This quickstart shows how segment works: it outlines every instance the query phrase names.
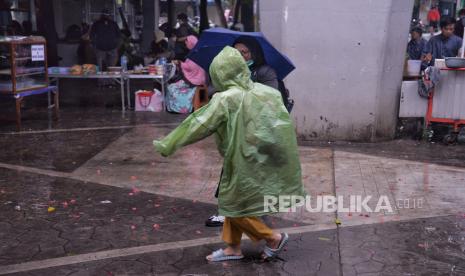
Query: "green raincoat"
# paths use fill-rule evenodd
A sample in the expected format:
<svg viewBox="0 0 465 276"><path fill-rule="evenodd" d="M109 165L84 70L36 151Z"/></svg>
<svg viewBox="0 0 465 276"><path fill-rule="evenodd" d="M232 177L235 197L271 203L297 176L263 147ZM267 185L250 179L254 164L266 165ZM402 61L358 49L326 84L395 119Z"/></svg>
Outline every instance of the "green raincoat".
<svg viewBox="0 0 465 276"><path fill-rule="evenodd" d="M220 215L231 217L259 216L273 212L264 208L264 196L292 195L301 196L305 195L301 179L301 171L296 138L293 124L277 90L250 80L250 72L243 58L237 50L231 47L227 47L215 57L210 67L210 74L214 85L217 90L222 92L215 93L210 102L205 106L193 113L174 130L161 141L154 140L155 149L164 156L170 155L181 147L198 141L214 133L220 154L224 157L223 172L219 186L218 202Z"/></svg>

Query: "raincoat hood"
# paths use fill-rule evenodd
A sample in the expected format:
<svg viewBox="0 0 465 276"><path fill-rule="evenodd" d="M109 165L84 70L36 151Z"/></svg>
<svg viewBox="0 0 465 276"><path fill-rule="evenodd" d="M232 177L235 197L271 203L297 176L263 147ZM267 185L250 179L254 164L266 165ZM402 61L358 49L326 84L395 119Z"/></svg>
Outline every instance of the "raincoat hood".
<svg viewBox="0 0 465 276"><path fill-rule="evenodd" d="M251 90L253 83L250 78L250 71L247 65L239 51L227 45L213 60L210 66L209 70L213 85L219 91L225 91L233 87L238 87L245 90Z"/></svg>

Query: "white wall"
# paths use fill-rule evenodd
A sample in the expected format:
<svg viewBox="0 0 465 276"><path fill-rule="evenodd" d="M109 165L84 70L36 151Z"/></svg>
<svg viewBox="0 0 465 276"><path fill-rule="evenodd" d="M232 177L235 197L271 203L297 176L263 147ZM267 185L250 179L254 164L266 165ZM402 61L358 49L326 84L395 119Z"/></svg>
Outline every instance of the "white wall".
<svg viewBox="0 0 465 276"><path fill-rule="evenodd" d="M403 66L403 61L408 40L409 24L413 7L413 0L334 0L330 1L318 0L268 0L260 2L260 28L274 45L286 54L298 68L286 78L286 84L296 102L292 115L295 121L298 134L300 139L362 140L367 141L392 138L394 136Z"/></svg>

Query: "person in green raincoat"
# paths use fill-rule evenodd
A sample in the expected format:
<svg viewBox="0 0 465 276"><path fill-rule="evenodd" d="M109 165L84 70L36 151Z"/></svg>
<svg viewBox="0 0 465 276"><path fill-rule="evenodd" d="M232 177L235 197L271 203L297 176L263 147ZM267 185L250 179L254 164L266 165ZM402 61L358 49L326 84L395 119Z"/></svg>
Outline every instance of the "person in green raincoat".
<svg viewBox="0 0 465 276"><path fill-rule="evenodd" d="M287 233L275 233L257 217L276 212L290 206L280 206L281 201L273 206L277 208L267 208L266 199L271 197L288 196L305 196L301 178L301 171L296 138L293 124L281 98L279 91L264 85L251 81L249 69L239 51L227 45L214 59L209 70L213 84L218 91L208 104L190 115L174 130L164 138L153 142L156 150L164 156L169 156L178 149L214 134L219 152L224 158L222 175L220 180L218 200L219 214L226 217L223 227L222 238L229 247L218 250L206 257L210 261L223 261L243 258L240 247L242 233L248 235L253 241L266 240L263 258L272 258L278 255L288 241Z"/></svg>

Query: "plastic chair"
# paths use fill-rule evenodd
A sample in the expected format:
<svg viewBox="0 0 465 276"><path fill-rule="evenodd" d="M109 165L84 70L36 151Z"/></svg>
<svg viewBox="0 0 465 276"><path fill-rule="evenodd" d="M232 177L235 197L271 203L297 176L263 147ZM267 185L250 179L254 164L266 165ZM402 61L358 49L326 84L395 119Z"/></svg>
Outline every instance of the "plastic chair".
<svg viewBox="0 0 465 276"><path fill-rule="evenodd" d="M193 110L195 111L205 105L208 104L209 100L208 93L208 87L204 85L200 86L197 86L193 99Z"/></svg>

